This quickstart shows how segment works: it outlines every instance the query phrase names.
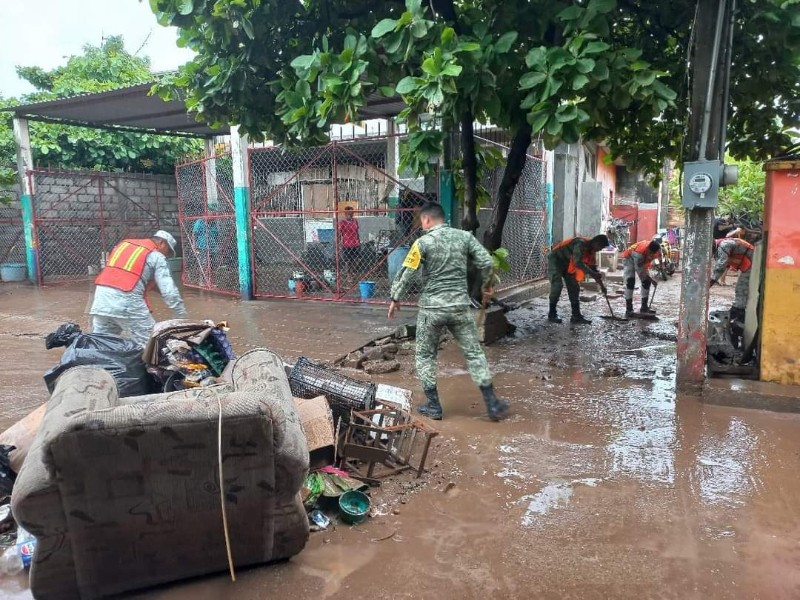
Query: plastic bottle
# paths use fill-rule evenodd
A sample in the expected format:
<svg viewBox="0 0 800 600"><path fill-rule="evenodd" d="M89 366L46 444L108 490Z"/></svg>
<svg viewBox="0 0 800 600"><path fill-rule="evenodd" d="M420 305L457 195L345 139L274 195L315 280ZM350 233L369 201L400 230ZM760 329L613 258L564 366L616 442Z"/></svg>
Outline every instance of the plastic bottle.
<svg viewBox="0 0 800 600"><path fill-rule="evenodd" d="M0 572L2 575L13 576L21 573L24 569L24 565L22 559L17 550L16 546L12 546L7 548L0 557Z"/></svg>

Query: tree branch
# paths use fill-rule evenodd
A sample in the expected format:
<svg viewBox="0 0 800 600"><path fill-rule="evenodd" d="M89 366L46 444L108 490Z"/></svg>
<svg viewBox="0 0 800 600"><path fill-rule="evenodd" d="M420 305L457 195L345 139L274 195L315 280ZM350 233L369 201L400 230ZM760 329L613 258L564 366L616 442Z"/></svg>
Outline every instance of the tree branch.
<svg viewBox="0 0 800 600"><path fill-rule="evenodd" d="M485 247L491 252L501 247L503 231L515 190L525 166L527 155L527 150L531 142L531 126L526 123L516 134L513 139L502 181L499 187L497 200L493 214L492 223L485 233L483 242Z"/></svg>

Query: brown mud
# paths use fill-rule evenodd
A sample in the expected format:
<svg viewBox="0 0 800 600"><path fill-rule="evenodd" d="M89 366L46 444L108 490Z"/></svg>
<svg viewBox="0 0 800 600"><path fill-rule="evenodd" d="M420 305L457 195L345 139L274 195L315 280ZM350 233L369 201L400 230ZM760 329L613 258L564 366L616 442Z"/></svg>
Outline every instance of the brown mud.
<svg viewBox="0 0 800 600"><path fill-rule="evenodd" d="M509 598L676 598L800 598L800 449L800 416L706 406L691 398L675 398L675 330L680 282L675 278L662 284L655 299L660 321L611 322L596 317L609 311L602 297L583 306L592 323L583 327L547 323L545 298L509 314L517 333L487 350L499 393L512 402L512 416L500 423L488 422L479 392L470 380L456 347L448 343L440 355L440 388L445 414L426 475L420 481L406 474L373 491L374 516L358 527L343 526L313 534L306 550L289 562L240 572L234 584L224 574L147 591L134 598L210 600L283 597L325 599L414 598L504 599ZM265 344L292 359L302 355L329 361L360 345L361 340L390 330L379 309L284 302L247 303L189 293L187 301L192 317L228 318L237 349ZM78 286L40 292L25 287L0 298L0 356L3 360L2 419L7 425L45 399L41 374L57 360L57 352L44 352L41 336L68 318L82 320L87 290ZM402 371L381 377L381 381L412 388L420 399L411 359L405 356ZM0 580L7 598L29 598L22 578ZM732 286L713 289L712 308L725 308L733 297ZM614 299L615 313L624 312L623 300Z"/></svg>

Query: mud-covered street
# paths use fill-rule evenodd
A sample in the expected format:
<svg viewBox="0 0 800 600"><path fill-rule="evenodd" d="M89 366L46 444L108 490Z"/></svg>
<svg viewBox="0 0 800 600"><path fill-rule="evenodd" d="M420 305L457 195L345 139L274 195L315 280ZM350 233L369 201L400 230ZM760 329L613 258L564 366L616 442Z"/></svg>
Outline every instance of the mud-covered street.
<svg viewBox="0 0 800 600"><path fill-rule="evenodd" d="M327 599L428 598L490 599L527 598L623 599L800 598L800 445L800 415L725 408L675 396L675 332L680 282L677 277L659 286L655 304L660 320L615 322L598 318L609 311L601 296L584 304L591 326L552 325L546 321L546 299L540 298L508 314L517 332L487 349L499 392L512 402L512 416L499 424L488 421L480 395L467 375L457 349L448 343L440 357L440 387L445 415L427 473L420 481L407 474L373 491L373 516L361 525L314 533L304 552L285 563L241 571L233 584L225 574L161 588L132 597L203 600L226 598L241 600L278 597ZM331 361L396 327L383 319L384 308L354 307L303 302L248 302L187 292L187 306L192 317L227 319L236 350L266 345L291 360L299 356ZM41 375L58 360L58 351L46 351L41 337L69 318L84 324L89 287L77 285L58 288L0 287L0 354L4 368L0 422L6 427L47 399ZM401 370L378 380L414 389L416 402L420 396L410 357L405 357ZM24 577L0 580L4 598L30 598ZM712 308L727 308L733 293L730 285L713 289ZM618 316L625 311L621 298L611 302ZM560 311L569 313L565 298Z"/></svg>

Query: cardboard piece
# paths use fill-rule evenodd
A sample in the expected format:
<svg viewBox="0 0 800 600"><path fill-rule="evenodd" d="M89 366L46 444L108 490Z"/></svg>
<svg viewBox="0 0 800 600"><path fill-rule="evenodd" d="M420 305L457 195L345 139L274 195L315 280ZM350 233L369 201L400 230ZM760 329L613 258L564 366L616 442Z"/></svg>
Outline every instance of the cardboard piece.
<svg viewBox="0 0 800 600"><path fill-rule="evenodd" d="M295 404L302 427L307 439L309 452L325 447L334 446L335 434L332 414L326 398L322 395L311 399L294 398Z"/></svg>
<svg viewBox="0 0 800 600"><path fill-rule="evenodd" d="M47 404L45 403L36 409L0 434L0 444L5 445L12 445L17 448L9 453L9 460L11 468L18 473L37 434L46 412Z"/></svg>

